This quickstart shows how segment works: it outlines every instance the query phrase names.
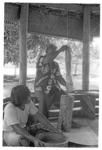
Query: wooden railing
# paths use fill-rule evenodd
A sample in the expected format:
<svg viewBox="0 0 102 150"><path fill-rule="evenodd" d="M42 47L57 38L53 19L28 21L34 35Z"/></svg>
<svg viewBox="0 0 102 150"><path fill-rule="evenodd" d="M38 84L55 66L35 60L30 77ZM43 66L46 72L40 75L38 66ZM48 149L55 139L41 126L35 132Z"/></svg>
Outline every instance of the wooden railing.
<svg viewBox="0 0 102 150"><path fill-rule="evenodd" d="M74 91L71 93L74 97L74 106L72 112L73 110L73 117L86 117L91 119L95 119L93 118L98 117L99 113L99 93L98 89L96 92L96 90L94 91L92 90L88 91L76 90L78 91ZM58 119L58 117L60 109L56 108L52 106L50 110L49 111L49 120L55 121L54 120ZM35 102L35 104L38 108L38 103L36 99L34 97L34 93L32 93L32 98Z"/></svg>
<svg viewBox="0 0 102 150"><path fill-rule="evenodd" d="M99 116L99 91L83 91L79 90L81 91L74 91L71 93L74 97L74 106L72 112L73 110L73 117L87 117L91 119L95 119L94 118ZM53 105L49 111L49 120L53 121L57 119L58 119L58 117L60 109L56 108ZM36 98L34 93L31 94L32 99L37 107L38 107L39 104L38 103L37 98ZM5 106L8 102L9 100L10 102L10 100L9 96L8 98L5 98L3 102L4 102L3 105L3 109Z"/></svg>

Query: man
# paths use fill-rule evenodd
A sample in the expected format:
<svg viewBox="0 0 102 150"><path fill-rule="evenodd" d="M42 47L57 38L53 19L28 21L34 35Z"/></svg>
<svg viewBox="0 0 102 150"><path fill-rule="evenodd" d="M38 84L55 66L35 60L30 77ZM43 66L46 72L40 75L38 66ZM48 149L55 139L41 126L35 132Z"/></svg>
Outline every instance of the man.
<svg viewBox="0 0 102 150"><path fill-rule="evenodd" d="M37 70L35 82L34 86L36 95L38 97L39 103L39 109L47 118L48 116L48 111L53 103L56 103L58 107L60 103L60 98L62 94L65 94L60 87L59 83L66 87L66 82L62 76L60 72L59 66L57 62L54 61L58 54L68 49L69 47L65 45L66 46L62 46L59 50L55 50L58 48L55 45L51 44L47 47L46 51L46 55L44 56L40 56L40 57L37 63Z"/></svg>
<svg viewBox="0 0 102 150"><path fill-rule="evenodd" d="M29 125L29 128L27 124L28 120L28 118L31 114L33 121L33 125L35 124L34 120L41 123L45 130L46 128L48 132L49 131L54 133L58 133L59 135L63 135L54 127L53 127L47 118L40 112L38 110L35 106L31 99L30 92L28 88L26 86L22 85L18 85L18 86L12 88L10 100L6 106L5 106L4 110L3 127L3 139L5 142L7 146L30 146L30 142L32 142L33 145L38 146L43 146L43 144L36 136L36 130L32 126L32 129ZM38 131L40 131L40 128L38 128Z"/></svg>

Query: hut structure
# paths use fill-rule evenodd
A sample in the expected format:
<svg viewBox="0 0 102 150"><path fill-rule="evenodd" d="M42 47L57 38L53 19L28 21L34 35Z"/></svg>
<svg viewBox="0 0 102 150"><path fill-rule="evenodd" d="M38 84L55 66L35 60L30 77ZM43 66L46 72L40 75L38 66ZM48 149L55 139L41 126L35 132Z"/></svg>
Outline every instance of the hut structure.
<svg viewBox="0 0 102 150"><path fill-rule="evenodd" d="M69 133L64 134L68 134L70 142L72 142L85 145L97 146L98 145L97 138L98 140L97 126L96 109L95 111L96 100L98 97L98 93L96 92L88 92L89 88L89 71L90 67L89 54L89 46L90 42L93 38L94 37L99 37L100 35L100 4L74 4L68 3L64 4L48 3L6 3L4 4L5 10L5 23L10 24L11 26L16 22L20 23L19 24L20 58L20 78L19 83L22 84L26 84L27 61L26 39L27 32L28 33L36 33L49 35L53 36L57 36L69 38L81 41L83 42L83 48L82 53L83 57L82 66L82 90L85 92L77 93L78 94L73 93L73 94L77 100L81 100L80 104L81 103L83 107L84 113L86 113L87 117L91 118L91 122L90 120L86 121L84 119L83 124L88 124L87 130L86 128L80 129L80 132L78 129L73 131ZM66 56L66 61L65 59L66 65L67 75L70 76L71 66ZM82 136L83 135L87 137L83 140L78 138ZM92 137L88 141L88 136ZM82 123L82 120L79 122ZM85 101L87 101L87 105L86 103ZM68 54L65 55L68 56Z"/></svg>

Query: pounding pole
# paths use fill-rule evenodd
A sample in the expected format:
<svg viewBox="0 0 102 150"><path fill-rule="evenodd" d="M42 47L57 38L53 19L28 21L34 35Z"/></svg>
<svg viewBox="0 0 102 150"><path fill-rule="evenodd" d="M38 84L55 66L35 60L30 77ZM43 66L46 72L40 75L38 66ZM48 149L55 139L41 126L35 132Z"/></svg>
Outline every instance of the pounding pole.
<svg viewBox="0 0 102 150"><path fill-rule="evenodd" d="M19 30L20 49L20 75L19 84L26 84L26 80L27 68L27 52L26 39L28 27L28 4L22 4L21 9L20 19L19 26L20 27Z"/></svg>
<svg viewBox="0 0 102 150"><path fill-rule="evenodd" d="M90 7L89 6L85 6L84 8L83 23L83 67L82 70L83 68L82 76L82 80L83 78L82 83L82 89L85 90L89 90L89 51L90 37Z"/></svg>
<svg viewBox="0 0 102 150"><path fill-rule="evenodd" d="M65 52L65 57L66 73L67 91L66 95L62 95L61 97L60 104L60 109L58 121L58 129L62 130L66 132L70 131L72 122L72 113L73 105L74 97L69 93L72 92L73 88L73 85L71 73L71 50L68 46L68 48ZM67 35L68 33L68 17L67 19Z"/></svg>
<svg viewBox="0 0 102 150"><path fill-rule="evenodd" d="M67 93L74 91L73 90L73 85L71 71L71 50L69 47L67 51L65 51L65 59L66 73L66 81L67 83L66 82L67 86Z"/></svg>

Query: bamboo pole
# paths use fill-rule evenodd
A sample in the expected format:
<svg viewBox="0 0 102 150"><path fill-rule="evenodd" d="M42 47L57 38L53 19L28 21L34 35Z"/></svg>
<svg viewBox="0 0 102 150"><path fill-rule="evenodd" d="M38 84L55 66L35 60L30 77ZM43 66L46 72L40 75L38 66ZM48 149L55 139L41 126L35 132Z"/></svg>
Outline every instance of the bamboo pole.
<svg viewBox="0 0 102 150"><path fill-rule="evenodd" d="M67 93L74 91L73 90L73 85L71 71L71 50L69 47L67 51L65 51L65 58L66 72L66 79L67 89Z"/></svg>
<svg viewBox="0 0 102 150"><path fill-rule="evenodd" d="M58 129L59 129L63 130L67 132L70 131L72 122L72 113L73 105L74 97L70 94L68 93L72 92L73 88L73 85L71 73L71 50L69 47L68 49L65 53L65 57L66 73L67 91L66 95L62 95L61 97L60 104L60 109L58 121ZM67 35L68 33L68 19L67 20ZM68 18L68 16L66 17Z"/></svg>

